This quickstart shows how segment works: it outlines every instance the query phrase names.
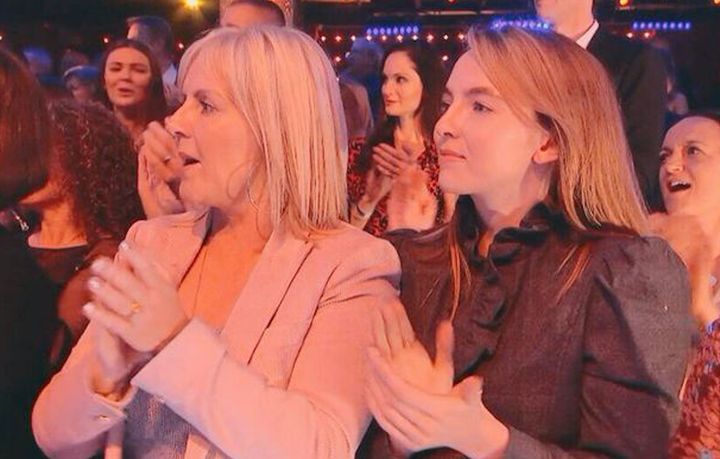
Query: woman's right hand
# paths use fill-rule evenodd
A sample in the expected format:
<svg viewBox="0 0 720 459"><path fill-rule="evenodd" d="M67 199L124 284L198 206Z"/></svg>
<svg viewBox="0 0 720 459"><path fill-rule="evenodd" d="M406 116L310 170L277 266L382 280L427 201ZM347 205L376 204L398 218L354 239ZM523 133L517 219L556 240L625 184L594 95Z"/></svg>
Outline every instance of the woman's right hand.
<svg viewBox="0 0 720 459"><path fill-rule="evenodd" d="M393 186L397 177L407 170L412 164L408 154L385 143L374 146L372 160L373 165L367 174L365 192L362 201L368 202L374 206L389 193Z"/></svg>
<svg viewBox="0 0 720 459"><path fill-rule="evenodd" d="M146 357L130 348L118 337L101 324L96 322L92 324L95 353L91 368L92 389L98 394L115 399L121 399L127 389L132 372Z"/></svg>
<svg viewBox="0 0 720 459"><path fill-rule="evenodd" d="M157 121L152 121L142 135L141 145L139 152L146 160L149 167L150 171L164 182L172 182L180 179L183 164L178 152L177 143L170 131Z"/></svg>

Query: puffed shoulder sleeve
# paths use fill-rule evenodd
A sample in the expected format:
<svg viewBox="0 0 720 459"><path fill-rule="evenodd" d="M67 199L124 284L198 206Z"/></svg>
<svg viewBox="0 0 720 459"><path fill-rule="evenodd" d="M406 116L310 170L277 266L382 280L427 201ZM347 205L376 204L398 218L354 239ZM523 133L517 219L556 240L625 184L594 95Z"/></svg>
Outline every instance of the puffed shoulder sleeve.
<svg viewBox="0 0 720 459"><path fill-rule="evenodd" d="M685 267L668 245L660 239L634 237L602 242L596 247L591 261L586 268L592 284L586 304L583 334L583 359L580 437L574 449L568 450L542 442L512 428L506 458L544 457L549 458L667 458L670 437L674 430L679 412L678 397L690 351L693 323L689 313L690 291Z"/></svg>

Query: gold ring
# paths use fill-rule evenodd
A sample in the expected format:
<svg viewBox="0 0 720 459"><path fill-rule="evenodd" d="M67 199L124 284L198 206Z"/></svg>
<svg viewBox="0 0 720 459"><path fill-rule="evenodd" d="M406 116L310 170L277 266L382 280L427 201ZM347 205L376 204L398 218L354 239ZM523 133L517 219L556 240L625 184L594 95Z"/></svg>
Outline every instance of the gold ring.
<svg viewBox="0 0 720 459"><path fill-rule="evenodd" d="M130 303L131 316L132 315L134 315L138 313L142 310L142 306L136 301L134 301Z"/></svg>

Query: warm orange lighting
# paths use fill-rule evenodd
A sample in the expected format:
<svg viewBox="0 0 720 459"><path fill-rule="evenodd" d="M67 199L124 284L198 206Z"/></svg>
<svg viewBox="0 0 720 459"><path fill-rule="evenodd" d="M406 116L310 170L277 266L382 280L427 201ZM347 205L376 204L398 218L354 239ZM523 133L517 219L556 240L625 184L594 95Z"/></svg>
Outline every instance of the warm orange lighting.
<svg viewBox="0 0 720 459"><path fill-rule="evenodd" d="M321 41L324 42L327 40L327 37L323 35L322 37L321 35Z"/></svg>
<svg viewBox="0 0 720 459"><path fill-rule="evenodd" d="M413 41L417 41L418 40L418 36L416 35L412 35L412 37L411 37Z"/></svg>
<svg viewBox="0 0 720 459"><path fill-rule="evenodd" d="M447 62L449 60L449 56L447 55L443 55L442 57L442 61L445 62Z"/></svg>
<svg viewBox="0 0 720 459"><path fill-rule="evenodd" d="M368 34L369 35L365 35L367 36L365 37L367 41L372 41L373 39L372 35Z"/></svg>
<svg viewBox="0 0 720 459"><path fill-rule="evenodd" d="M463 40L465 39L465 34L461 33L459 33L457 37L458 37L458 39L462 41Z"/></svg>
<svg viewBox="0 0 720 459"><path fill-rule="evenodd" d="M642 35L647 39L650 38L651 34L650 32L646 32Z"/></svg>
<svg viewBox="0 0 720 459"><path fill-rule="evenodd" d="M628 38L632 39L634 36L635 35L631 32L629 32L626 34L627 38Z"/></svg>
<svg viewBox="0 0 720 459"><path fill-rule="evenodd" d="M185 46L182 42L179 42L177 46L178 48L178 49L182 50L186 47Z"/></svg>
<svg viewBox="0 0 720 459"><path fill-rule="evenodd" d="M335 56L334 60L336 63L340 63L342 60L343 59L339 56Z"/></svg>
<svg viewBox="0 0 720 459"><path fill-rule="evenodd" d="M106 36L105 38L104 36L102 40L104 44L109 44L110 40L109 37Z"/></svg>
<svg viewBox="0 0 720 459"><path fill-rule="evenodd" d="M337 34L334 38L337 43L338 41L338 43L342 41L342 36L338 35Z"/></svg>
<svg viewBox="0 0 720 459"><path fill-rule="evenodd" d="M432 42L434 39L435 38L434 35L430 34L427 35L427 40L428 42Z"/></svg>
<svg viewBox="0 0 720 459"><path fill-rule="evenodd" d="M200 5L200 0L184 0L184 3L187 8L196 10L199 9Z"/></svg>
<svg viewBox="0 0 720 459"><path fill-rule="evenodd" d="M0 41L2 41L4 37L2 37L4 36L0 34Z"/></svg>
<svg viewBox="0 0 720 459"><path fill-rule="evenodd" d="M630 0L618 0L618 2L619 6L624 7L629 5L630 4Z"/></svg>
<svg viewBox="0 0 720 459"><path fill-rule="evenodd" d="M355 35L351 35L350 39L352 40L350 41L354 41L352 42L356 41L356 37Z"/></svg>
<svg viewBox="0 0 720 459"><path fill-rule="evenodd" d="M713 3L716 5L720 5L720 0L713 0Z"/></svg>
<svg viewBox="0 0 720 459"><path fill-rule="evenodd" d="M443 40L447 41L449 39L449 35L445 34L444 36L443 34Z"/></svg>
<svg viewBox="0 0 720 459"><path fill-rule="evenodd" d="M381 41L386 42L388 37L386 36L388 35L382 35L381 37Z"/></svg>
<svg viewBox="0 0 720 459"><path fill-rule="evenodd" d="M398 35L397 34L396 39L398 42L402 42L403 41L403 37L402 35Z"/></svg>

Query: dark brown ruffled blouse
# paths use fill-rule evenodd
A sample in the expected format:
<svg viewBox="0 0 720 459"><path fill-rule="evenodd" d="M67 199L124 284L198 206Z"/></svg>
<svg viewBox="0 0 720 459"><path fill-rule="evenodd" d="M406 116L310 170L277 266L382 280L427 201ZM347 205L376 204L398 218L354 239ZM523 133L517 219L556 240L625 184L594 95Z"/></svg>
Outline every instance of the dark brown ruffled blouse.
<svg viewBox="0 0 720 459"><path fill-rule="evenodd" d="M488 409L511 430L505 458L624 458L651 459L667 457L669 440L679 411L678 395L688 357L693 324L688 312L690 294L684 265L665 242L613 228L583 233L573 230L561 213L544 204L537 204L518 226L498 232L486 257L477 255L476 245L481 228L468 197L461 197L457 208L462 222L459 237L470 266L470 278L454 318L455 342L454 361L457 381L473 373L484 377L483 400ZM387 235L398 251L402 266L402 299L419 340L434 355L436 327L451 314L452 286L448 246L449 225L421 233L405 231ZM386 436L374 424L359 451L358 458L391 458ZM464 456L447 448L417 453L414 458L455 458ZM584 249L588 253L582 271L568 290L562 292Z"/></svg>

